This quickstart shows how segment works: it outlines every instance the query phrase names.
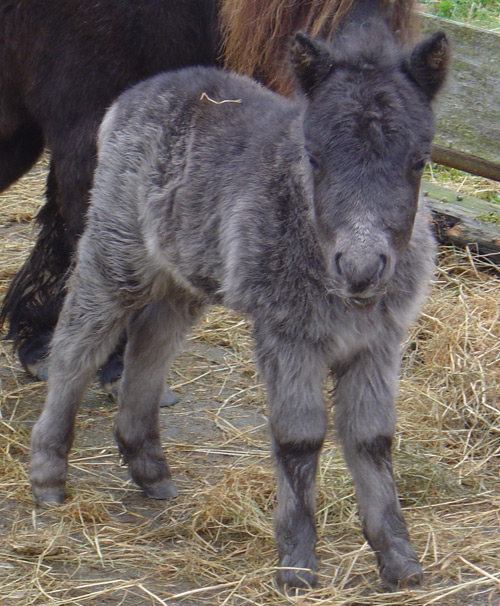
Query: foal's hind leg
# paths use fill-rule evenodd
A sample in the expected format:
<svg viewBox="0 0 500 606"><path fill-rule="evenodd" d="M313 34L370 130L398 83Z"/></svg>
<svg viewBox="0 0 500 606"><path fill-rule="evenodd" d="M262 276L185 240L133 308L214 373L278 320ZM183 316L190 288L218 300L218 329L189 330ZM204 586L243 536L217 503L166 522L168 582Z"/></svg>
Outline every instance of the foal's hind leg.
<svg viewBox="0 0 500 606"><path fill-rule="evenodd" d="M178 493L171 479L171 473L161 447L159 425L159 406L164 388L165 375L184 336L202 311L204 306L190 297L186 298L175 293L169 293L168 298L150 304L132 315L129 323L128 340L124 361L124 371L119 389L119 410L115 422L115 436L124 461L128 466L133 480L152 498L166 499L174 496Z"/></svg>
<svg viewBox="0 0 500 606"><path fill-rule="evenodd" d="M336 421L346 460L353 476L365 536L376 554L382 580L391 590L399 587L419 584L422 578L421 567L411 544L397 495L392 471L391 446L395 425L395 413L394 404L399 363L399 349L396 343L391 353L390 348L363 352L358 355L349 366L339 373L336 394Z"/></svg>
<svg viewBox="0 0 500 606"><path fill-rule="evenodd" d="M123 359L127 338L126 330L122 332L117 345L104 366L99 369L99 381L102 387L113 399L117 399L120 380L123 370ZM165 407L172 406L178 402L178 395L170 389L166 383L164 383L162 395L160 401L160 406Z"/></svg>
<svg viewBox="0 0 500 606"><path fill-rule="evenodd" d="M64 501L67 466L67 457L72 444L76 411L89 381L113 348L125 323L125 313L114 298L90 287L81 286L86 282L77 273L73 281L75 286L68 294L53 338L49 363L48 393L44 409L33 430L32 437L31 479L34 496L38 503ZM95 280L89 283L95 285Z"/></svg>

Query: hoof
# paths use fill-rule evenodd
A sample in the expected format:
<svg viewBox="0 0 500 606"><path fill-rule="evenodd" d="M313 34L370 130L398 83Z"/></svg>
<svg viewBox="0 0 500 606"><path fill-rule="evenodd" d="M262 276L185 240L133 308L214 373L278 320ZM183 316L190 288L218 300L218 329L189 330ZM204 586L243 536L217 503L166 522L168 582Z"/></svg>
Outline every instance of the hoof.
<svg viewBox="0 0 500 606"><path fill-rule="evenodd" d="M160 400L160 407L169 407L175 405L179 400L179 396L168 387L166 384L163 393Z"/></svg>
<svg viewBox="0 0 500 606"><path fill-rule="evenodd" d="M40 381L47 381L48 377L48 367L47 360L45 359L37 362L25 365L24 367L27 373L33 378Z"/></svg>
<svg viewBox="0 0 500 606"><path fill-rule="evenodd" d="M104 392L107 393L109 399L114 402L118 402L118 391L119 381L115 383L102 383L101 386Z"/></svg>
<svg viewBox="0 0 500 606"><path fill-rule="evenodd" d="M65 499L65 489L55 489L39 489L37 490L33 489L33 493L36 505L47 507L50 506L59 505L63 503Z"/></svg>
<svg viewBox="0 0 500 606"><path fill-rule="evenodd" d="M17 353L20 362L25 370L31 377L41 381L46 381L48 377L48 357L51 338L51 332L26 339L20 343Z"/></svg>
<svg viewBox="0 0 500 606"><path fill-rule="evenodd" d="M142 485L141 487L147 496L154 499L163 500L174 498L178 496L178 492L174 482L170 479L166 478L162 480L153 484L147 485Z"/></svg>
<svg viewBox="0 0 500 606"><path fill-rule="evenodd" d="M405 588L416 588L420 587L423 581L423 575L422 568L419 562L415 560L416 561L409 561L399 566L385 566L380 571L381 580L387 590L394 591Z"/></svg>
<svg viewBox="0 0 500 606"><path fill-rule="evenodd" d="M309 569L291 568L283 568L278 570L277 575L277 582L279 586L285 594L296 594L301 593L305 590L311 590L317 585L317 577L316 573Z"/></svg>
<svg viewBox="0 0 500 606"><path fill-rule="evenodd" d="M170 407L176 404L179 400L179 396L175 392L171 391L167 384L161 396L160 401L160 407ZM103 389L108 393L108 397L115 402L118 402L118 394L119 382L112 384L110 383L102 385Z"/></svg>

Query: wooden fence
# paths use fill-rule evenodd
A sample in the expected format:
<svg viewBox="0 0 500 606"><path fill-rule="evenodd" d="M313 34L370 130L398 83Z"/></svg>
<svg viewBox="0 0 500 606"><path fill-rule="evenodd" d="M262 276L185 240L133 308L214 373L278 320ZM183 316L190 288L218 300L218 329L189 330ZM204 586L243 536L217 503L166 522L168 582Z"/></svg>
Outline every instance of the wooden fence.
<svg viewBox="0 0 500 606"><path fill-rule="evenodd" d="M436 103L437 131L432 157L435 162L490 179L500 181L500 34L422 14L422 31L427 34L444 29L450 42L452 59L450 77L444 92ZM500 206L469 196L457 194L424 182L422 190L434 215L437 234L441 241L474 246L479 253L488 257L490 262L500 268Z"/></svg>

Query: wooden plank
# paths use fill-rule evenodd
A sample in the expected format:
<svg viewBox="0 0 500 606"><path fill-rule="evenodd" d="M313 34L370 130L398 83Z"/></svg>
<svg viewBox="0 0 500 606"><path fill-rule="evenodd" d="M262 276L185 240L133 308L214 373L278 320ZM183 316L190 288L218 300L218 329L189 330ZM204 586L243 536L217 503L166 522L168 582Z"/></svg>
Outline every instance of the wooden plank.
<svg viewBox="0 0 500 606"><path fill-rule="evenodd" d="M487 263L500 272L500 208L496 205L480 199L458 193L424 181L421 187L421 193L432 214L433 226L439 241L445 244L456 244L462 247L469 246L482 257Z"/></svg>
<svg viewBox="0 0 500 606"><path fill-rule="evenodd" d="M422 31L427 34L441 30L445 31L450 41L451 53L451 70L449 80L444 91L436 101L437 129L435 144L485 160L500 168L500 35L495 33L428 15L422 15Z"/></svg>
<svg viewBox="0 0 500 606"><path fill-rule="evenodd" d="M500 165L490 161L455 150L447 148L433 143L431 151L431 157L432 161L445 166L454 168L471 173L484 178L493 180L500 181Z"/></svg>

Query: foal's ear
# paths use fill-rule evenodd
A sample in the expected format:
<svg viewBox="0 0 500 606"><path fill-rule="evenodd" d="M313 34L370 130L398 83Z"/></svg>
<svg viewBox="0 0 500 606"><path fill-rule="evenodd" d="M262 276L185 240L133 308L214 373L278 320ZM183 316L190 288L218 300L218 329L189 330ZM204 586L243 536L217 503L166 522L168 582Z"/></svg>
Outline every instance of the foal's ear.
<svg viewBox="0 0 500 606"><path fill-rule="evenodd" d="M441 87L445 80L448 72L449 58L449 46L445 33L441 31L418 43L405 61L404 65L404 69L410 76L424 91L428 96L430 100L435 96Z"/></svg>
<svg viewBox="0 0 500 606"><path fill-rule="evenodd" d="M291 49L291 59L294 72L297 79L300 84L303 91L306 95L310 95L314 89L327 75L331 71L333 64L333 58L327 45L321 41L314 39L302 32L297 32L294 38Z"/></svg>

